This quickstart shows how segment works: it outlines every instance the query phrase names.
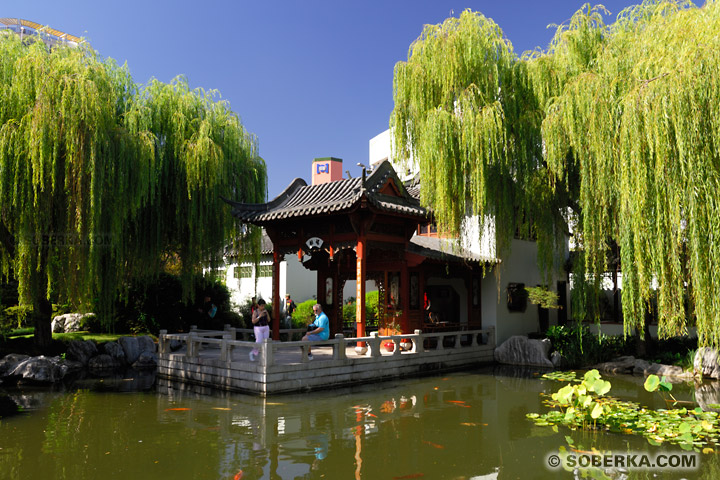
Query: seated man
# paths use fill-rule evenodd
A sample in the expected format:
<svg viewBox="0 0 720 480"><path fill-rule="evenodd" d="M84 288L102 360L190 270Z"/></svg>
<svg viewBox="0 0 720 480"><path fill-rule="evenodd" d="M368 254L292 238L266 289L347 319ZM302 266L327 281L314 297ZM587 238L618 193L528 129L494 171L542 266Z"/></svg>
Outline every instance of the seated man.
<svg viewBox="0 0 720 480"><path fill-rule="evenodd" d="M304 341L309 341L328 340L329 336L329 320L326 314L322 311L322 307L319 303L313 306L313 311L315 315L315 320L309 327L316 327L312 330L309 330L302 339ZM308 359L313 361L313 357L311 353L311 348L308 349Z"/></svg>

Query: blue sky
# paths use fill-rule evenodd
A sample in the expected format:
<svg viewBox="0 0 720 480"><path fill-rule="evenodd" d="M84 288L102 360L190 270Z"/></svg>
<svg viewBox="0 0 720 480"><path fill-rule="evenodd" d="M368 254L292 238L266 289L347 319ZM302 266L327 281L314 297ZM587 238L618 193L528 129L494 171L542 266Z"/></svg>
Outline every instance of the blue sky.
<svg viewBox="0 0 720 480"><path fill-rule="evenodd" d="M424 24L436 24L469 8L491 18L499 25L518 53L547 45L555 31L546 26L566 22L583 2L568 0L368 0L350 2L322 0L286 1L206 0L202 1L168 0L4 0L0 5L0 17L28 19L89 40L95 50L121 64L126 62L136 83L145 83L152 77L168 82L177 75L186 75L192 88L217 89L249 130L259 138L260 153L268 165L270 199L280 193L296 176L310 180L310 165L314 157L338 156L353 176L360 175L356 162L368 163L368 140L387 128L392 107L392 77L394 64L407 59L408 46L420 35ZM600 2L612 13L605 18L609 24L622 9L639 1L605 0Z"/></svg>

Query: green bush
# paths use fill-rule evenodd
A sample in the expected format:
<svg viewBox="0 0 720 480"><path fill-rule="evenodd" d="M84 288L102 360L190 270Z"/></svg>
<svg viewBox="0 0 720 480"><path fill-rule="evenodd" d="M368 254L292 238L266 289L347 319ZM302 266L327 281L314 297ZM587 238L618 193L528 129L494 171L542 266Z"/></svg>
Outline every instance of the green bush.
<svg viewBox="0 0 720 480"><path fill-rule="evenodd" d="M378 316L378 291L366 292L365 308L366 312L366 325L371 326L377 326ZM343 304L343 323L352 323L356 322L356 303L354 302Z"/></svg>
<svg viewBox="0 0 720 480"><path fill-rule="evenodd" d="M296 305L297 309L293 312L292 319L292 328L303 328L309 324L314 320L314 315L312 309L313 306L318 303L315 299L311 299Z"/></svg>
<svg viewBox="0 0 720 480"><path fill-rule="evenodd" d="M33 306L23 305L7 307L4 311L5 318L3 323L11 324L13 328L25 328L33 326L32 316L33 310Z"/></svg>
<svg viewBox="0 0 720 480"><path fill-rule="evenodd" d="M622 336L593 335L587 325L574 323L570 325L556 325L548 328L546 335L551 341L553 350L559 352L568 363L568 368L576 368L607 361L625 353L627 348L625 340Z"/></svg>

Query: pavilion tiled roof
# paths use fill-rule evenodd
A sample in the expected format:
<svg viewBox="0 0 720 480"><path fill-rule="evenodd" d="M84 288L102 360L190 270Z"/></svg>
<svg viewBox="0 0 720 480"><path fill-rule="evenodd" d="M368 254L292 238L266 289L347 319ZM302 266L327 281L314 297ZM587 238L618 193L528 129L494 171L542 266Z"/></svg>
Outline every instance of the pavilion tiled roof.
<svg viewBox="0 0 720 480"><path fill-rule="evenodd" d="M256 224L264 224L271 221L348 211L355 207L364 194L370 204L379 210L402 215L429 219L429 211L421 206L418 199L408 193L389 162L383 162L368 176L363 185L363 179L359 177L346 179L315 185L307 185L304 180L297 178L277 197L268 203L260 204L250 204L227 201L232 207L232 214L244 222ZM394 196L380 192L390 179L400 191L401 196Z"/></svg>

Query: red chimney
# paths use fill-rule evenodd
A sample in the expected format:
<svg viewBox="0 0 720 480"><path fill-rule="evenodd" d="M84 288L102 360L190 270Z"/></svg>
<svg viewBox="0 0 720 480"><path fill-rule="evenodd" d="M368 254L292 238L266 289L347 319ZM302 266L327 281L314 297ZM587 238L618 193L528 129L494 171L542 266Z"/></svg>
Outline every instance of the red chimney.
<svg viewBox="0 0 720 480"><path fill-rule="evenodd" d="M343 179L342 164L342 159L331 157L325 157L323 158L314 158L312 165L312 185L317 185L331 182Z"/></svg>

